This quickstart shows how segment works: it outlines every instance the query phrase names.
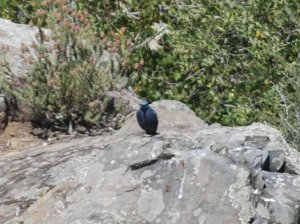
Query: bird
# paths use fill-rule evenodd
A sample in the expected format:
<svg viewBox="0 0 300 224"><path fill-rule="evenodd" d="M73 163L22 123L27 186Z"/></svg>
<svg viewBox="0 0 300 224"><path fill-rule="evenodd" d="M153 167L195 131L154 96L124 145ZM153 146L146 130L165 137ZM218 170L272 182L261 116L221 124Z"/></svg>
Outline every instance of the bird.
<svg viewBox="0 0 300 224"><path fill-rule="evenodd" d="M156 112L149 106L149 102L147 100L143 100L140 104L140 109L137 111L136 115L139 126L149 135L155 135L158 133L156 132L158 125L158 118Z"/></svg>

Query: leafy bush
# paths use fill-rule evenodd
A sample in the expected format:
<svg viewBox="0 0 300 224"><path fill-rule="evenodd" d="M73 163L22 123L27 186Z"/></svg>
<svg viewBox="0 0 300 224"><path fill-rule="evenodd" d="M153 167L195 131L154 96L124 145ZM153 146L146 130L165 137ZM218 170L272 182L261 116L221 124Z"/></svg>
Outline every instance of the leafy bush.
<svg viewBox="0 0 300 224"><path fill-rule="evenodd" d="M199 1L187 1L183 4L168 4L169 9L161 13L162 20L167 23L171 33L163 38L161 42L162 48L158 51L152 52L147 49L140 49L140 53L146 62L144 68L132 77L137 77L134 81L135 89L143 96L156 100L162 98L168 98L180 100L189 105L202 118L209 123L218 122L224 125L246 125L256 121L265 122L281 128L284 112L280 96L274 86L281 85L286 96L292 105L296 102L300 95L291 89L292 77L296 77L299 72L294 72L299 64L300 35L299 24L300 13L298 9L300 5L297 1L274 1L270 2L252 1ZM290 125L295 127L299 126L299 120L290 115Z"/></svg>
<svg viewBox="0 0 300 224"><path fill-rule="evenodd" d="M282 108L280 128L286 137L289 142L295 147L299 149L300 145L300 76L299 78L300 70L300 64L292 63L286 67L287 75L283 78L287 81L280 83L274 87L280 97L281 104L280 104Z"/></svg>
<svg viewBox="0 0 300 224"><path fill-rule="evenodd" d="M1 0L0 3L0 17L3 18L8 19L14 22L19 23L28 23L34 16L35 11L39 9L41 4L42 0L25 0L27 1L21 0Z"/></svg>
<svg viewBox="0 0 300 224"><path fill-rule="evenodd" d="M68 4L68 1L60 1L57 3L46 1L43 5L44 9L38 10L36 20L38 24L42 24L46 23L51 30L51 34L43 31L41 27L38 37L41 43L32 43L37 53L37 59L30 58L30 54L26 55L28 50L28 46L22 46L24 58L29 58L29 62L32 63L32 73L27 77L20 77L16 78L6 66L6 75L2 77L1 84L4 91L9 92L28 105L33 109L34 115L34 119L52 123L58 120L62 121L62 126L69 124L70 129L75 124L80 123L86 125L98 125L107 107L107 102L106 91L111 90L118 79L118 75L113 77L110 69L106 71L100 63L103 56L103 50L106 49L112 52L122 47L124 53L126 50L125 42L121 44L123 34L121 33L111 41L106 39L105 34L96 35L89 20L89 15L87 11L71 9ZM14 79L5 81L5 76L13 77Z"/></svg>

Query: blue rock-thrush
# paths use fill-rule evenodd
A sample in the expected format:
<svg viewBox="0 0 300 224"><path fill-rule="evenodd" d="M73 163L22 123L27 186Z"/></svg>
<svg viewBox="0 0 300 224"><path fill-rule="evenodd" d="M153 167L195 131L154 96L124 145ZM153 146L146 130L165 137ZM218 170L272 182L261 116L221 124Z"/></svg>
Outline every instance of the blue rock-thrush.
<svg viewBox="0 0 300 224"><path fill-rule="evenodd" d="M158 118L156 112L150 107L148 102L146 101L142 101L142 103L140 103L140 108L137 112L136 115L138 123L142 129L146 131L146 134L152 135L156 135L157 134L156 132L158 124Z"/></svg>

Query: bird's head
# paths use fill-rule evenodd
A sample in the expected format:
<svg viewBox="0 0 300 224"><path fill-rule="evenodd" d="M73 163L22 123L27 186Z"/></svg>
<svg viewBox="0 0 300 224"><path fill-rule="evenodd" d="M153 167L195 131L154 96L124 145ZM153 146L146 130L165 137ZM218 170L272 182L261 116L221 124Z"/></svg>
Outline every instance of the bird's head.
<svg viewBox="0 0 300 224"><path fill-rule="evenodd" d="M147 110L149 107L149 102L147 100L143 100L139 105L140 105L140 109L143 110Z"/></svg>

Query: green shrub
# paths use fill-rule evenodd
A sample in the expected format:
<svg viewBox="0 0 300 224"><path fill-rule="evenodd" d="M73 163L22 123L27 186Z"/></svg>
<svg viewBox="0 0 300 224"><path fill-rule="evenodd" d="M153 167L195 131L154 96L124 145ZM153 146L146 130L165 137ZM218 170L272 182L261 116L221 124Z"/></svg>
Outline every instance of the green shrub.
<svg viewBox="0 0 300 224"><path fill-rule="evenodd" d="M35 11L39 9L41 4L42 0L25 0L27 1L21 0L1 0L0 3L0 17L5 19L9 19L10 20L17 23L28 23L34 16Z"/></svg>
<svg viewBox="0 0 300 224"><path fill-rule="evenodd" d="M10 93L33 109L35 121L52 122L56 120L62 120L65 125L73 126L79 123L86 125L97 125L106 109L108 101L106 95L106 91L111 90L118 79L118 73L115 77L107 65L108 70L103 69L99 63L105 48L112 52L117 50L121 45L125 49L124 44L118 44L122 38L121 34L112 41L106 40L104 44L105 34L99 35L95 34L89 19L88 11L71 9L67 4L68 1L62 1L55 3L50 2L44 5L44 9L38 10L36 20L38 24L42 24L46 23L51 30L51 34L43 31L41 27L38 37L40 43L33 44L37 54L37 59L32 58L27 54L28 46L23 46L25 58L29 58L29 62L32 62L32 71L28 77L20 77L16 78L6 66L2 70L2 79L1 85L3 90ZM12 81L4 78L9 76L12 77ZM107 46L107 41L112 42L108 45Z"/></svg>
<svg viewBox="0 0 300 224"><path fill-rule="evenodd" d="M203 119L209 123L218 122L224 125L246 125L256 121L265 122L281 128L284 111L281 104L281 98L274 86L281 85L291 102L298 102L289 89L292 81L285 77L294 77L298 74L290 71L299 64L300 34L299 24L300 14L298 9L300 5L299 1L274 1L270 2L252 1L199 1L185 1L185 4L178 5L168 4L170 9L162 13L161 17L166 22L171 33L163 38L160 43L164 47L154 53L146 49L140 49L139 53L146 61L144 69L135 74L133 82L136 90L140 95L156 100L162 98L177 99L187 104ZM296 123L292 122L291 125L295 127ZM300 120L294 120L297 124Z"/></svg>
<svg viewBox="0 0 300 224"><path fill-rule="evenodd" d="M277 93L280 97L280 105L282 108L282 113L280 114L281 118L281 123L279 127L289 142L295 147L299 149L300 147L300 76L299 78L300 70L300 63L289 63L286 68L286 75L284 78L285 82L282 82L275 86Z"/></svg>

